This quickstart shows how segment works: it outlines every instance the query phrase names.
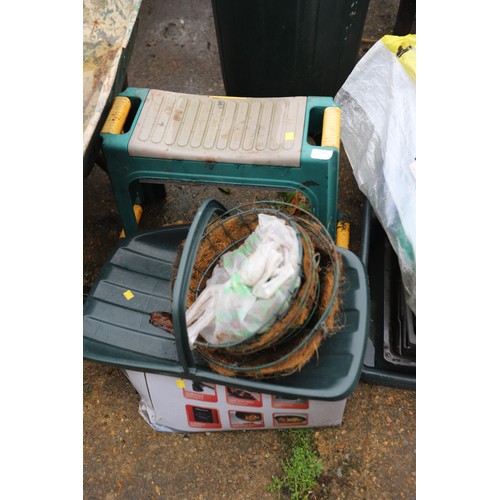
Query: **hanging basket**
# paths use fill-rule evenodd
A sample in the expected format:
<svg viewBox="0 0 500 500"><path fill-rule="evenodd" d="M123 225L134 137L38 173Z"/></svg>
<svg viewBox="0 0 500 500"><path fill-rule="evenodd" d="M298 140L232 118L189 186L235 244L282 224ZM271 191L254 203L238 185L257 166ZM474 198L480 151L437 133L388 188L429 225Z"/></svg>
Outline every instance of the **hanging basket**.
<svg viewBox="0 0 500 500"><path fill-rule="evenodd" d="M201 238L191 274L189 280L186 309L194 303L204 289L215 267L225 253L233 250L243 244L257 226L259 214L265 213L282 219L293 228L298 238L301 256L299 270L300 284L290 295L278 312L268 319L256 333L243 340L221 343L209 343L200 337L196 340L194 348L213 370L225 376L240 376L256 378L264 378L288 375L299 370L313 358L324 338L333 334L339 329L338 314L340 307L339 287L341 280L341 261L331 237L319 220L301 208L281 202L258 202L234 208L219 216L207 226Z"/></svg>

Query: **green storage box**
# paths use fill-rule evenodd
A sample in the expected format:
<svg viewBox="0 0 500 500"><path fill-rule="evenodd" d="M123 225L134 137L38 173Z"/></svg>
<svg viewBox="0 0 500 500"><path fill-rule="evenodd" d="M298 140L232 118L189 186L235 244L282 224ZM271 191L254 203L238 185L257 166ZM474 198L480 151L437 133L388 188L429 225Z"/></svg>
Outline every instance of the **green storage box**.
<svg viewBox="0 0 500 500"><path fill-rule="evenodd" d="M84 358L134 371L163 374L185 379L228 386L286 397L333 401L343 400L349 396L355 388L360 377L368 330L368 284L363 264L353 252L337 247L343 266L341 318L342 329L322 342L315 357L298 372L288 376L262 380L250 378L223 376L211 370L197 352L189 349L182 305L187 283L182 279L184 254L192 258L197 250L203 226L219 204L213 200L207 200L200 209L191 225L173 226L141 232L120 241L95 283L84 305L83 338ZM175 336L151 325L150 318L153 311L172 312ZM178 247L185 239L185 244L177 278L172 292L172 282Z"/></svg>

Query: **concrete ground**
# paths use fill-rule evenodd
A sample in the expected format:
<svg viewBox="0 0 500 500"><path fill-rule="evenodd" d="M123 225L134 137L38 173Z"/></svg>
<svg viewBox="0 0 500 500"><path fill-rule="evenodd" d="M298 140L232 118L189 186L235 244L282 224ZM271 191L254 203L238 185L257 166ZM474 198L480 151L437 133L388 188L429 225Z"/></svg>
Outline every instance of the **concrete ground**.
<svg viewBox="0 0 500 500"><path fill-rule="evenodd" d="M174 434L157 432L148 425L138 412L139 396L124 374L118 369L85 361L83 375L84 436L83 449L83 493L85 499L212 498L278 498L267 490L274 475L281 475L281 461L287 457L280 430L244 431L213 433ZM342 426L313 429L316 450L323 461L324 471L319 485L314 491L314 498L416 498L416 392L371 385L361 382L347 401ZM139 20L139 29L128 73L128 85L199 94L224 94L212 14L209 0L143 0ZM95 167L84 183L84 299L116 242L121 228L107 175L101 168ZM167 186L166 200L145 208L142 223L144 228L191 218L204 199L213 196L230 208L253 194L247 190L233 189L229 195L213 186ZM346 158L342 155L339 178L339 209L352 219L351 249L359 252L361 197ZM394 23L398 4L397 0L371 0L360 57L373 41L390 32Z"/></svg>

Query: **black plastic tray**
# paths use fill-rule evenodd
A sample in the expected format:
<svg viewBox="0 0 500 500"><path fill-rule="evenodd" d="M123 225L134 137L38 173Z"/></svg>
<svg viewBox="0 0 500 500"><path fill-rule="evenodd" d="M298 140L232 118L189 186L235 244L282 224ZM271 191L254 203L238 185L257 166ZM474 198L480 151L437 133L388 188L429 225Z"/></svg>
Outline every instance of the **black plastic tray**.
<svg viewBox="0 0 500 500"><path fill-rule="evenodd" d="M367 270L370 287L370 324L362 375L362 379L369 383L413 390L416 390L416 316L406 304L398 260L389 240L372 207L366 199L363 216L363 228L361 246L361 258Z"/></svg>

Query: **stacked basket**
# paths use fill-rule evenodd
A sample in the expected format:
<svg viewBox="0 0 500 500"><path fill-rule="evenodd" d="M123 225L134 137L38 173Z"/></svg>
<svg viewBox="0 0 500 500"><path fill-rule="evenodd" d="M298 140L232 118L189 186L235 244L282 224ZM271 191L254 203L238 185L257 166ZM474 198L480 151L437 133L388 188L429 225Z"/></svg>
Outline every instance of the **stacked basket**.
<svg viewBox="0 0 500 500"><path fill-rule="evenodd" d="M209 343L199 336L193 347L213 370L225 376L239 376L255 378L267 378L287 375L299 370L314 356L324 338L334 334L340 326L338 316L340 308L339 288L341 280L341 259L336 250L333 240L324 226L310 213L294 205L275 202L256 202L229 210L210 221L200 238L191 272L188 276L178 279L190 279L185 306L187 310L194 303L204 289L215 267L225 254L241 246L257 227L260 213L283 219L296 233L300 248L300 285L290 292L289 300L252 335L242 340L219 343Z"/></svg>

